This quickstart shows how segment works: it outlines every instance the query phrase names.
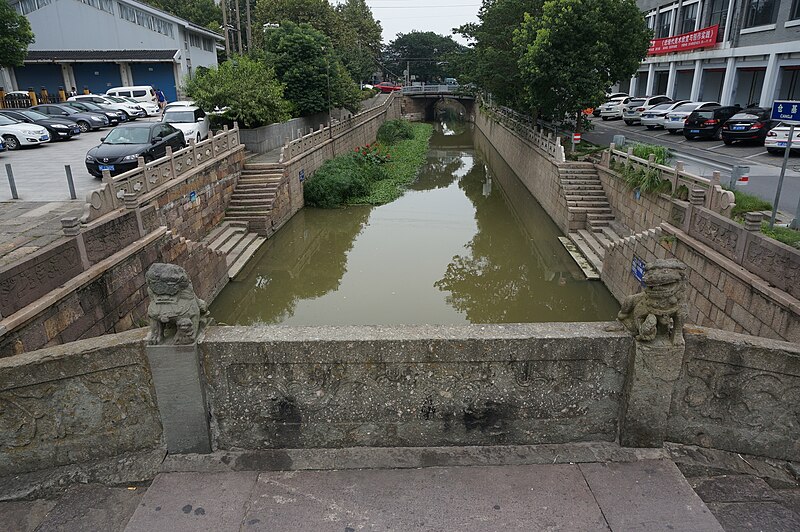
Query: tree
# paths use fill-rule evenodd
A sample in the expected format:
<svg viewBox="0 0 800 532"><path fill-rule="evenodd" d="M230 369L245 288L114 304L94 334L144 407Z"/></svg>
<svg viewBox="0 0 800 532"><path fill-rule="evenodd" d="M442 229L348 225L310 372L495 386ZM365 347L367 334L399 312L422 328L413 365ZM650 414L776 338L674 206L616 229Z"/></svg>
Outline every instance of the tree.
<svg viewBox="0 0 800 532"><path fill-rule="evenodd" d="M460 81L472 82L491 93L494 99L502 104L518 108L522 107L521 88L522 84L518 64L519 55L514 45L514 30L522 24L526 12L533 17L539 17L544 0L484 0L478 14L479 22L464 25L453 30L472 42L472 46L467 53L455 59L456 73Z"/></svg>
<svg viewBox="0 0 800 532"><path fill-rule="evenodd" d="M222 12L220 7L212 0L144 0L150 5L198 25L219 33L222 23Z"/></svg>
<svg viewBox="0 0 800 532"><path fill-rule="evenodd" d="M186 80L185 89L188 97L196 102L201 108L209 109L229 107L222 117L232 121L238 121L242 127L253 128L289 119L289 104L283 97L283 87L275 77L274 71L261 62L244 56L236 56L221 64L218 68L199 71L193 78Z"/></svg>
<svg viewBox="0 0 800 532"><path fill-rule="evenodd" d="M416 76L417 81L433 82L442 80L450 74L449 60L454 54L463 53L467 48L453 40L450 36L445 37L432 32L423 32L413 31L406 34L398 34L396 39L389 44L385 56L386 66L395 73L404 71L409 66L411 70L410 74Z"/></svg>
<svg viewBox="0 0 800 532"><path fill-rule="evenodd" d="M297 24L284 20L278 28L269 28L265 33L264 47L267 64L274 65L276 74L285 87L285 96L291 103L294 116L301 116L313 114L327 110L331 107L344 107L354 112L360 108L360 99L359 90L335 54L330 39L309 24Z"/></svg>
<svg viewBox="0 0 800 532"><path fill-rule="evenodd" d="M543 5L541 16L536 17L526 14L524 22L515 32L514 41L519 57L518 63L525 100L531 109L536 109L554 117L577 116L581 109L598 105L602 102L606 90L617 81L633 75L646 55L652 34L634 0L547 0Z"/></svg>
<svg viewBox="0 0 800 532"><path fill-rule="evenodd" d="M373 74L376 70L377 60L380 56L382 39L382 31L380 23L375 20L369 7L364 0L348 0L336 6L337 23L338 29L334 44L343 64L353 79L360 81L371 80Z"/></svg>
<svg viewBox="0 0 800 532"><path fill-rule="evenodd" d="M20 15L5 1L0 1L0 67L13 67L22 65L27 54L27 50L29 45L34 42L34 36L28 21L24 16Z"/></svg>
<svg viewBox="0 0 800 532"><path fill-rule="evenodd" d="M287 21L297 24L308 24L332 39L336 29L336 13L327 0L257 0L254 27L259 29L281 24Z"/></svg>

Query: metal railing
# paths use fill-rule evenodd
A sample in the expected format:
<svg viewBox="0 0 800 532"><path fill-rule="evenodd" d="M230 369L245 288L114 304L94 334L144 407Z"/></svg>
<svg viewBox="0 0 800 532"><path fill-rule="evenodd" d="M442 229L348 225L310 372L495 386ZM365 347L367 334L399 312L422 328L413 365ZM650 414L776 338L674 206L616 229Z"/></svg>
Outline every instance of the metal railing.
<svg viewBox="0 0 800 532"><path fill-rule="evenodd" d="M535 146L544 151L558 163L566 161L564 148L561 143L561 137L552 132L547 130L539 125L535 125L531 117L522 114L512 109L506 107L493 105L483 102L482 107L490 116L517 134L535 145Z"/></svg>
<svg viewBox="0 0 800 532"><path fill-rule="evenodd" d="M87 223L126 205L126 202L137 202L140 197L172 180L186 177L202 164L227 155L241 146L238 126L235 122L232 130L225 126L222 131L197 144L193 138L187 147L173 153L169 146L165 156L147 164L141 156L138 160L138 167L113 177L107 171L103 171L103 183L100 187L88 193L81 223Z"/></svg>

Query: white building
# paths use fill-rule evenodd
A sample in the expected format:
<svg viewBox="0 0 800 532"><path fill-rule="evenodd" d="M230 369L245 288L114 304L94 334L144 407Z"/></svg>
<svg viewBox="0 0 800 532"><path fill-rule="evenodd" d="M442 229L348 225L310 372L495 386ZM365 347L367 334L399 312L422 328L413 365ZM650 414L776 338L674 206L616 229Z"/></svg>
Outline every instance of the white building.
<svg viewBox="0 0 800 532"><path fill-rule="evenodd" d="M217 66L216 47L224 38L204 28L134 0L6 0L29 20L36 40L31 44L24 66L12 69L0 69L0 85L8 91L46 88L50 94L56 94L59 86L68 90L74 86L80 92L87 88L94 93L104 93L108 88L127 85L150 85L163 90L168 100L175 100L182 80L197 68Z"/></svg>
<svg viewBox="0 0 800 532"><path fill-rule="evenodd" d="M653 47L650 54L632 79L620 84L620 89L634 95L650 95L665 94L675 99L690 99L696 101L717 101L724 105L738 104L744 106L752 103L768 108L775 99L800 100L800 0L638 0L637 5L645 14L650 28L654 30L657 47Z"/></svg>

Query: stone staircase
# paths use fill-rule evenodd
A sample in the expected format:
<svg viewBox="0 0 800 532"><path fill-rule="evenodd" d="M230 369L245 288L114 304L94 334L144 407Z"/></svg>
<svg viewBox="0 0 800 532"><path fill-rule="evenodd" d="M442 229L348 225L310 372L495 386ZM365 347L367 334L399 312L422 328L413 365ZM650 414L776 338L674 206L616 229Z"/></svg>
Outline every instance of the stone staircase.
<svg viewBox="0 0 800 532"><path fill-rule="evenodd" d="M594 268L598 274L602 272L602 262L606 249L610 243L620 239L620 234L611 227L615 225L615 219L598 174L593 164L589 162L571 162L559 166L559 176L569 212L579 219L586 218L586 228L568 234L569 238L572 242Z"/></svg>
<svg viewBox="0 0 800 532"><path fill-rule="evenodd" d="M229 278L233 279L242 269L248 261L265 241L266 237L250 231L248 222L240 220L226 220L213 230L204 241L210 248L221 253L225 254Z"/></svg>
<svg viewBox="0 0 800 532"><path fill-rule="evenodd" d="M284 168L281 163L245 163L241 176L233 193L225 215L225 221L247 222L254 231L262 235L268 235L266 223L277 197L279 185L283 178Z"/></svg>

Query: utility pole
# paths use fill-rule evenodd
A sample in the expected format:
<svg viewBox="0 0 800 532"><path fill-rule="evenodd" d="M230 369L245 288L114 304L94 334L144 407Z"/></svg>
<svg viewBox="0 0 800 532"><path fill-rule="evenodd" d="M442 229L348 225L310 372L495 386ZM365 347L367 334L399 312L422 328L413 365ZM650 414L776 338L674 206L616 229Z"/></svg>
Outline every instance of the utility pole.
<svg viewBox="0 0 800 532"><path fill-rule="evenodd" d="M251 13L250 0L246 0L246 27L247 47L247 51L252 51L252 34L251 17Z"/></svg>
<svg viewBox="0 0 800 532"><path fill-rule="evenodd" d="M240 0L235 0L236 2L235 6L236 18L237 33L238 41L238 51L241 55L243 50L242 45L241 18L240 13Z"/></svg>
<svg viewBox="0 0 800 532"><path fill-rule="evenodd" d="M230 58L230 45L228 25L228 6L225 0L221 0L221 4L223 19L223 29L225 41L225 45L226 57Z"/></svg>

